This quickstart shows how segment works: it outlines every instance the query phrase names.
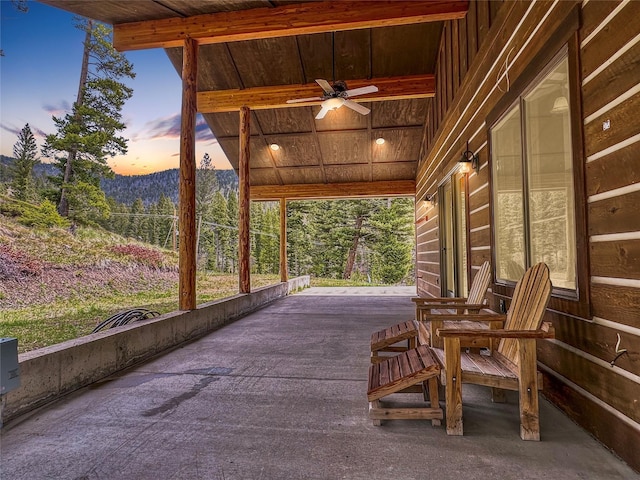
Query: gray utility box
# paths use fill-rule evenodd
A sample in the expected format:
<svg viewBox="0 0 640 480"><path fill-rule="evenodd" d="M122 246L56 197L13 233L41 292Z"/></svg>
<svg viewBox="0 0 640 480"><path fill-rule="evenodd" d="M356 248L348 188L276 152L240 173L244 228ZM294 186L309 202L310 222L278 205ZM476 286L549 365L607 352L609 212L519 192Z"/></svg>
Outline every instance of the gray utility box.
<svg viewBox="0 0 640 480"><path fill-rule="evenodd" d="M16 338L0 338L0 395L3 395L19 387L20 383L18 357L18 343Z"/></svg>

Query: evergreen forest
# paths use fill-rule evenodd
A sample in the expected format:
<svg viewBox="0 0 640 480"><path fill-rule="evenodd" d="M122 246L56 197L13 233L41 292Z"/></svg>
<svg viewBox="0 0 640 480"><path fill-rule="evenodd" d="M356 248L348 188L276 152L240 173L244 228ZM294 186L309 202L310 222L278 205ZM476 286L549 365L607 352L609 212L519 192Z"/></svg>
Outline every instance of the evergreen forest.
<svg viewBox="0 0 640 480"><path fill-rule="evenodd" d="M413 284L414 245L413 222L413 200L405 198L385 199L292 201L287 203L287 249L290 276L310 274L316 277L353 280L381 284ZM177 208L178 169L137 176L116 176L101 182L106 208L78 215L72 208L68 222L58 216L47 196L53 188L49 179L53 168L50 164L36 162L26 180L16 180L20 175L20 161L4 156L0 160L0 183L5 199L20 199L43 207L40 220L33 220L33 214L25 216L34 226L70 226L74 224L93 225L130 238L169 249L178 249ZM205 154L196 175L196 210L198 230L198 269L223 273L237 273L238 241L238 195L236 174L231 170L217 170L211 167L210 160ZM277 274L279 269L279 204L272 202L251 202L251 257L252 273ZM0 209L6 214L13 214L5 200ZM26 194L21 194L23 184L30 185Z"/></svg>

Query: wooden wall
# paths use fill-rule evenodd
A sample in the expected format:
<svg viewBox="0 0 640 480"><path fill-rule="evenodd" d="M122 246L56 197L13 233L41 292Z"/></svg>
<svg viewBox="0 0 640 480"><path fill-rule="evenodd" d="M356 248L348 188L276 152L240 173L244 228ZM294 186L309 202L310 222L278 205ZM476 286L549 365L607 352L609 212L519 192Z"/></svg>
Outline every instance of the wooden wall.
<svg viewBox="0 0 640 480"><path fill-rule="evenodd" d="M470 260L472 275L484 261L490 259L487 151L485 132L477 131L471 132L462 142L458 141L455 149L440 159L440 163L431 160L435 153L434 143L442 137L443 127L448 128L457 118L449 118L444 122L446 114L452 105L455 97L460 97L462 82L473 67L476 71L481 60L476 61L479 47L485 43L491 26L497 20L503 1L476 0L470 2L468 14L464 19L445 22L441 39L436 67L436 94L428 111L425 143L428 154L419 167L417 191L417 200L424 199L426 194L434 194L444 172L449 172L466 147L465 140L469 139L469 148L479 155L481 167L479 174L472 174L469 178L469 232L471 241ZM424 294L440 296L440 256L438 208L427 206L424 202L416 201L417 268L417 289ZM484 121L474 126L484 128Z"/></svg>
<svg viewBox="0 0 640 480"><path fill-rule="evenodd" d="M640 2L632 1L483 2L472 1L466 19L447 22L443 31L436 70L437 94L428 113L429 126L424 144L426 153L418 168L416 214L418 290L420 294L440 296L438 211L420 200L437 190L437 186L454 167L466 145L480 156L480 171L469 175L469 203L470 277L486 259L491 260L490 192L486 117L503 96L509 85L514 83L573 9L579 8L579 50L584 148L586 222L588 226L589 287L586 300L591 314L576 316L561 308L547 311L546 319L552 321L556 329L556 340L538 342L540 367L545 376L544 394L636 469L640 470L640 262L640 37ZM618 333L627 352L612 365ZM497 310L498 297L493 286L489 296L490 305ZM608 121L611 127L603 130L603 123Z"/></svg>

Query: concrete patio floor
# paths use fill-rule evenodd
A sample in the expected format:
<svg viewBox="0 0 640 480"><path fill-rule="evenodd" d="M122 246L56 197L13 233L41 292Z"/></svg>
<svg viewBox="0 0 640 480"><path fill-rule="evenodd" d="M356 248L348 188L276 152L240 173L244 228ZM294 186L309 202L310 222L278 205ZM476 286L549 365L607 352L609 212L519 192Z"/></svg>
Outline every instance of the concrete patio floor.
<svg viewBox="0 0 640 480"><path fill-rule="evenodd" d="M370 332L413 316L410 288L390 296L359 294L355 289L324 290L315 288L286 298L217 331L16 420L2 429L0 479L69 479L397 479L631 479L640 477L548 402L541 401L541 442L522 442L519 437L517 398L510 396L508 404L491 404L488 389L464 387L464 437L447 437L444 426L432 427L430 422L397 420L375 427L368 418L366 395ZM421 395L396 395L401 402L420 402Z"/></svg>

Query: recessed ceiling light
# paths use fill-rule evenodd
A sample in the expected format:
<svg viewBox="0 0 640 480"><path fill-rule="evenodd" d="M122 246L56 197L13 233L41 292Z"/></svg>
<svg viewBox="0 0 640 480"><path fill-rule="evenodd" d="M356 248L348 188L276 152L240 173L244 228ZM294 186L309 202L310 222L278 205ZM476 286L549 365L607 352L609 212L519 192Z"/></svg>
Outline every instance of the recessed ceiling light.
<svg viewBox="0 0 640 480"><path fill-rule="evenodd" d="M275 143L271 143L273 144L270 144L270 148L274 151L278 151L280 148L281 147L277 144Z"/></svg>
<svg viewBox="0 0 640 480"><path fill-rule="evenodd" d="M380 137L376 139L376 144L381 145L385 143L385 139L381 137Z"/></svg>

